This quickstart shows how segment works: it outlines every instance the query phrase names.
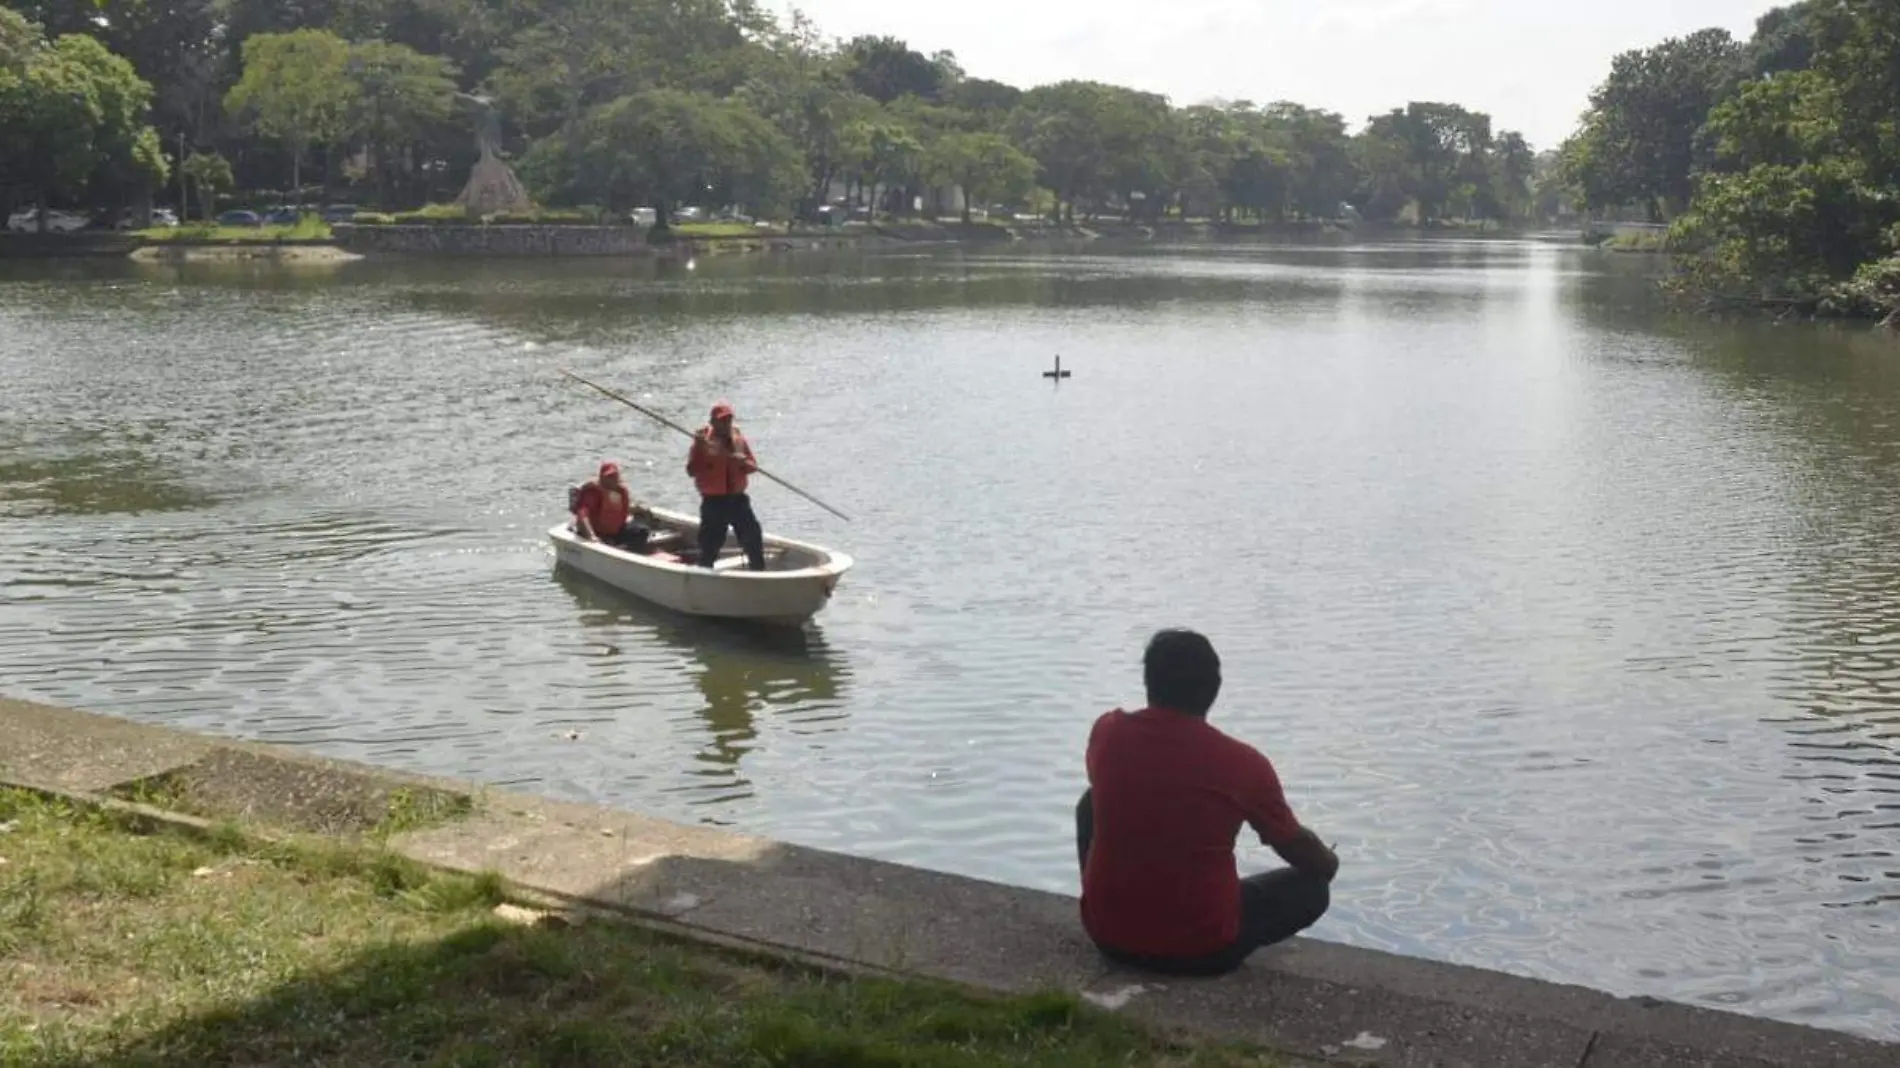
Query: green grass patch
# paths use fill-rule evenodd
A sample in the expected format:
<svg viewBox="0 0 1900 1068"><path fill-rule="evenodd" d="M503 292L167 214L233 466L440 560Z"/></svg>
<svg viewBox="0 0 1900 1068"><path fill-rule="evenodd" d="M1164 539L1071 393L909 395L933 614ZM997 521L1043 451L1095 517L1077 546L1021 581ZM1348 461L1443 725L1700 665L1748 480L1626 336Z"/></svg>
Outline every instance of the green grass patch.
<svg viewBox="0 0 1900 1068"><path fill-rule="evenodd" d="M183 1068L207 1064L376 1066L437 1065L919 1066L1229 1066L1274 1064L1264 1054L1236 1048L1181 1049L1063 994L994 1001L933 984L840 980L789 967L771 967L599 919L573 926L517 926L495 917L504 890L498 878L443 875L370 846L327 840L262 843L230 830L207 836L142 832L127 818L0 789L0 1064L22 1068Z"/></svg>
<svg viewBox="0 0 1900 1068"><path fill-rule="evenodd" d="M148 243L244 244L264 242L325 242L334 238L330 225L318 216L306 216L294 225L271 225L256 227L229 227L206 224L192 224L135 231L134 236Z"/></svg>
<svg viewBox="0 0 1900 1068"><path fill-rule="evenodd" d="M1654 232L1632 231L1614 235L1600 242L1597 247L1605 251L1637 253L1662 253L1671 250L1668 232Z"/></svg>
<svg viewBox="0 0 1900 1068"><path fill-rule="evenodd" d="M784 228L776 225L762 229L753 223L730 221L674 223L670 228L676 236L685 237L720 238L761 237L785 233Z"/></svg>

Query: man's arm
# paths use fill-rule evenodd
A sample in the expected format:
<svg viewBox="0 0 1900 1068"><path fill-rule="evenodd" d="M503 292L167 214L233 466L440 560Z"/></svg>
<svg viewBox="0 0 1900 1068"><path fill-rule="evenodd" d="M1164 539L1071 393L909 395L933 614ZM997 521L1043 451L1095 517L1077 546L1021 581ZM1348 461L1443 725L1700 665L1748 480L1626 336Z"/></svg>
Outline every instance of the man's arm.
<svg viewBox="0 0 1900 1068"><path fill-rule="evenodd" d="M740 454L744 470L748 473L754 473L759 469L750 444L749 437L742 437L740 439Z"/></svg>
<svg viewBox="0 0 1900 1068"><path fill-rule="evenodd" d="M705 463L706 441L706 434L702 431L695 434L686 465L686 472L692 476L697 476L703 468Z"/></svg>
<svg viewBox="0 0 1900 1068"><path fill-rule="evenodd" d="M589 483L580 493L573 516L577 535L584 540L594 540L595 536L590 520L591 513L599 501L600 490L595 484Z"/></svg>
<svg viewBox="0 0 1900 1068"><path fill-rule="evenodd" d="M1316 834L1297 819L1286 802L1282 788L1272 764L1256 750L1240 800L1248 823L1256 832L1263 843L1269 846L1287 863L1300 872L1329 882L1336 876L1339 865L1338 857Z"/></svg>

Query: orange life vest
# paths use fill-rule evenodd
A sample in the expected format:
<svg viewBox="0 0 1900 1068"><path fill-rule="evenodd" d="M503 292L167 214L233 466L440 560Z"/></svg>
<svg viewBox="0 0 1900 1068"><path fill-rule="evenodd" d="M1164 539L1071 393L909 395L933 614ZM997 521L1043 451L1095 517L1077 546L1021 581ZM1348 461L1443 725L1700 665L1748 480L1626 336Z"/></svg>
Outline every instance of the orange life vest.
<svg viewBox="0 0 1900 1068"><path fill-rule="evenodd" d="M749 473L757 467L750 445L743 434L735 428L732 432L730 448L716 438L711 427L706 425L697 433L687 461L686 470L694 479L701 496L721 496L742 494L747 491Z"/></svg>

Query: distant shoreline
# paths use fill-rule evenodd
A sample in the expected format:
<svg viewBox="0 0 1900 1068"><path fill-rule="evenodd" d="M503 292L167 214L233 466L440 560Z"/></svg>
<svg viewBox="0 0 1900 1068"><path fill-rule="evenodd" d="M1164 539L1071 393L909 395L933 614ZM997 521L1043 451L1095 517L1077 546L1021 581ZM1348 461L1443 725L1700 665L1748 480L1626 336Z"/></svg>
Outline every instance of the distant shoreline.
<svg viewBox="0 0 1900 1068"><path fill-rule="evenodd" d="M525 224L439 223L425 224L338 224L329 238L230 237L154 239L126 233L0 234L0 260L126 257L142 263L265 261L288 264L332 264L387 258L522 259L545 258L692 258L741 254L789 254L831 250L993 246L1014 244L1063 245L1099 242L1330 240L1373 235L1505 235L1538 232L1516 227L1495 229L1451 224L1424 227L1323 220L1228 222L1205 220L1133 222L1117 217L1065 223L1013 220L1008 222L895 220L837 228L730 234L678 233L671 241L651 242L644 227L565 223Z"/></svg>

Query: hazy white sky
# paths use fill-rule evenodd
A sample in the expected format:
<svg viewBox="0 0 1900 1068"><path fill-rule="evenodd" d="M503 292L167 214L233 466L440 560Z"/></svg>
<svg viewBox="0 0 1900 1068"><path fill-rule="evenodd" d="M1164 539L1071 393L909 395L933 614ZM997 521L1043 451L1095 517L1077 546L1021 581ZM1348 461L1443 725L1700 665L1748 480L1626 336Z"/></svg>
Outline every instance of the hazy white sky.
<svg viewBox="0 0 1900 1068"><path fill-rule="evenodd" d="M1168 94L1179 105L1216 97L1264 102L1285 99L1341 112L1355 128L1370 115L1415 99L1456 103L1492 114L1497 128L1521 130L1538 148L1553 147L1566 136L1616 53L1705 27L1720 26L1745 39L1758 16L1788 0L1197 0L1099 0L1059 3L1012 0L938 0L929 4L891 0L795 0L828 35L889 34L926 53L949 48L970 74L1027 86L1070 78L1095 79Z"/></svg>

